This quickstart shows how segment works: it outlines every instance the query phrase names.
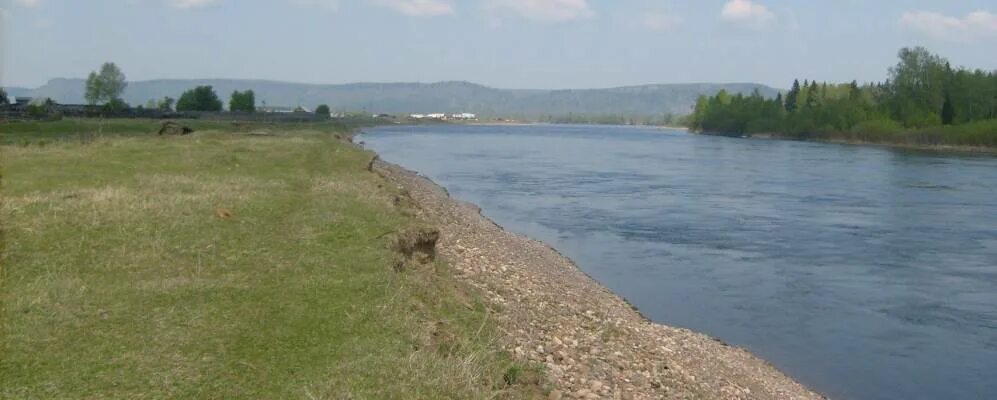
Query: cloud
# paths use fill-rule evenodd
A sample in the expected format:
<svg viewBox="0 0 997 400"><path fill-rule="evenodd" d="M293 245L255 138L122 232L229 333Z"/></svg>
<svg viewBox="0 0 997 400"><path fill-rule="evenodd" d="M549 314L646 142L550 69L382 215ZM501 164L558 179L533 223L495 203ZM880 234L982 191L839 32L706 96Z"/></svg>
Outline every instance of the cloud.
<svg viewBox="0 0 997 400"><path fill-rule="evenodd" d="M15 3L21 6L29 8L34 8L39 6L43 2L40 0L15 0Z"/></svg>
<svg viewBox="0 0 997 400"><path fill-rule="evenodd" d="M218 2L220 0L167 0L171 7L182 9L186 9L199 8L207 6Z"/></svg>
<svg viewBox="0 0 997 400"><path fill-rule="evenodd" d="M584 18L589 18L595 15L586 0L489 0L488 7L493 9L506 10L511 11L525 18L537 21L548 22L561 22Z"/></svg>
<svg viewBox="0 0 997 400"><path fill-rule="evenodd" d="M769 26L777 20L776 15L763 5L747 0L731 0L724 5L721 12L721 17L725 20L753 29L763 29Z"/></svg>
<svg viewBox="0 0 997 400"><path fill-rule="evenodd" d="M650 30L655 31L666 31L674 29L683 23L684 19L678 16L665 13L647 13L642 16L640 21L641 25Z"/></svg>
<svg viewBox="0 0 997 400"><path fill-rule="evenodd" d="M984 37L997 37L997 15L986 11L978 11L972 12L961 18L945 15L940 13L924 11L905 12L901 17L900 21L901 25L937 40L966 42L975 40Z"/></svg>
<svg viewBox="0 0 997 400"><path fill-rule="evenodd" d="M452 14L454 14L454 8L452 4L447 1L441 0L371 0L373 3L390 8L400 13L412 16L428 17Z"/></svg>

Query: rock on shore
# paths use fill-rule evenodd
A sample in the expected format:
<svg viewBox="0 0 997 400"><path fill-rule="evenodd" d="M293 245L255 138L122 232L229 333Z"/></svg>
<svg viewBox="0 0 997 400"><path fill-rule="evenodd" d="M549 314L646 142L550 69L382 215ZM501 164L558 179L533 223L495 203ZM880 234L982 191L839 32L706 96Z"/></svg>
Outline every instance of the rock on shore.
<svg viewBox="0 0 997 400"><path fill-rule="evenodd" d="M824 398L789 378L769 364L743 349L732 347L702 334L650 322L619 297L584 274L568 259L544 244L505 230L481 215L477 207L451 199L442 188L410 171L376 160L371 168L388 180L406 189L418 206L420 216L439 226L441 234L438 251L451 264L458 278L482 291L490 302L503 333L507 349L518 358L543 364L551 387L549 399L818 399Z"/></svg>

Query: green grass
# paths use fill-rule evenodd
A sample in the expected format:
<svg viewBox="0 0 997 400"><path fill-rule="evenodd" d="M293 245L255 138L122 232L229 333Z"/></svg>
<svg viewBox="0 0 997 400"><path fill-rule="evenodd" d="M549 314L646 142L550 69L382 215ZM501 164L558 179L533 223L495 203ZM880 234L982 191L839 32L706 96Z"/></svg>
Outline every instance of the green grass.
<svg viewBox="0 0 997 400"><path fill-rule="evenodd" d="M928 147L939 146L952 146L969 148L992 149L997 148L997 120L978 121L959 125L942 126L914 129L904 129L896 122L889 120L876 120L861 123L848 132L838 132L828 129L821 133L802 135L801 138L821 140L858 142Z"/></svg>
<svg viewBox="0 0 997 400"><path fill-rule="evenodd" d="M144 137L157 134L163 121L151 119L116 119L68 118L55 121L34 121L0 122L0 144L31 145L46 145L53 142L66 141L88 142L98 137L123 137L137 136ZM205 131L235 133L266 132L277 132L290 129L297 131L344 132L352 128L367 126L377 122L376 120L359 118L329 120L328 122L306 123L286 123L270 124L207 120L184 120L179 122L199 132Z"/></svg>
<svg viewBox="0 0 997 400"><path fill-rule="evenodd" d="M474 293L455 282L444 263L399 273L393 271L389 232L422 223L392 204L393 189L364 168L370 156L320 130L275 136L250 136L218 131L165 139L148 135L149 121L113 122L114 132L126 137L101 138L87 144L65 139L43 146L3 145L3 197L2 352L0 356L0 398L256 399L529 398L540 393L539 385L509 382L509 372L532 368L514 363L497 345L494 326ZM13 131L37 141L80 121L39 123L34 137L22 126ZM217 216L219 207L232 211L232 219Z"/></svg>

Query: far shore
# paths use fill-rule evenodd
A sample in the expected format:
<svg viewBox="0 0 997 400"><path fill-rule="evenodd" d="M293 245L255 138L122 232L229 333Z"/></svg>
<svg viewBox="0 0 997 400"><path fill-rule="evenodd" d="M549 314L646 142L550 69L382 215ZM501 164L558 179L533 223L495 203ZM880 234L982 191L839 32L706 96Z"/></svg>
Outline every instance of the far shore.
<svg viewBox="0 0 997 400"><path fill-rule="evenodd" d="M868 141L839 139L830 138L824 139L820 138L814 139L799 139L771 133L759 133L747 135L741 137L726 135L721 133L705 132L692 132L710 136L715 136L763 140L773 140L807 142L859 146L868 146L929 152L952 153L972 154L981 155L997 155L997 148L992 147L943 145L944 144L932 145L901 143L877 142Z"/></svg>

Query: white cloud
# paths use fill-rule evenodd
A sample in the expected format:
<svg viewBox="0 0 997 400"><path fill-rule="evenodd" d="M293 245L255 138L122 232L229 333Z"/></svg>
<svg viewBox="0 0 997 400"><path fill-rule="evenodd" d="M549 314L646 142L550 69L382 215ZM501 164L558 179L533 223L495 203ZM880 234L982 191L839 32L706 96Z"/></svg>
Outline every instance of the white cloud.
<svg viewBox="0 0 997 400"><path fill-rule="evenodd" d="M188 9L204 7L218 2L220 0L168 0L169 4L173 7L181 9Z"/></svg>
<svg viewBox="0 0 997 400"><path fill-rule="evenodd" d="M554 22L560 22L584 18L589 18L595 15L586 0L489 0L488 7L495 9L504 9L516 13L525 18L537 21Z"/></svg>
<svg viewBox="0 0 997 400"><path fill-rule="evenodd" d="M647 13L642 16L640 21L641 25L650 30L657 31L665 31L673 29L684 23L684 19L678 16L665 13Z"/></svg>
<svg viewBox="0 0 997 400"><path fill-rule="evenodd" d="M916 11L903 14L900 20L901 25L937 40L954 41L971 41L983 37L997 37L997 15L986 11L978 11L972 12L961 18L945 15L940 13L924 11Z"/></svg>
<svg viewBox="0 0 997 400"><path fill-rule="evenodd" d="M41 4L41 0L15 0L15 3L19 5L24 7L33 8L37 7Z"/></svg>
<svg viewBox="0 0 997 400"><path fill-rule="evenodd" d="M721 12L721 17L725 20L753 29L763 29L769 26L777 20L776 15L763 5L749 0L731 0L724 5Z"/></svg>
<svg viewBox="0 0 997 400"><path fill-rule="evenodd" d="M385 6L403 14L414 16L427 17L454 14L454 8L452 4L447 1L439 0L370 0L376 4Z"/></svg>

